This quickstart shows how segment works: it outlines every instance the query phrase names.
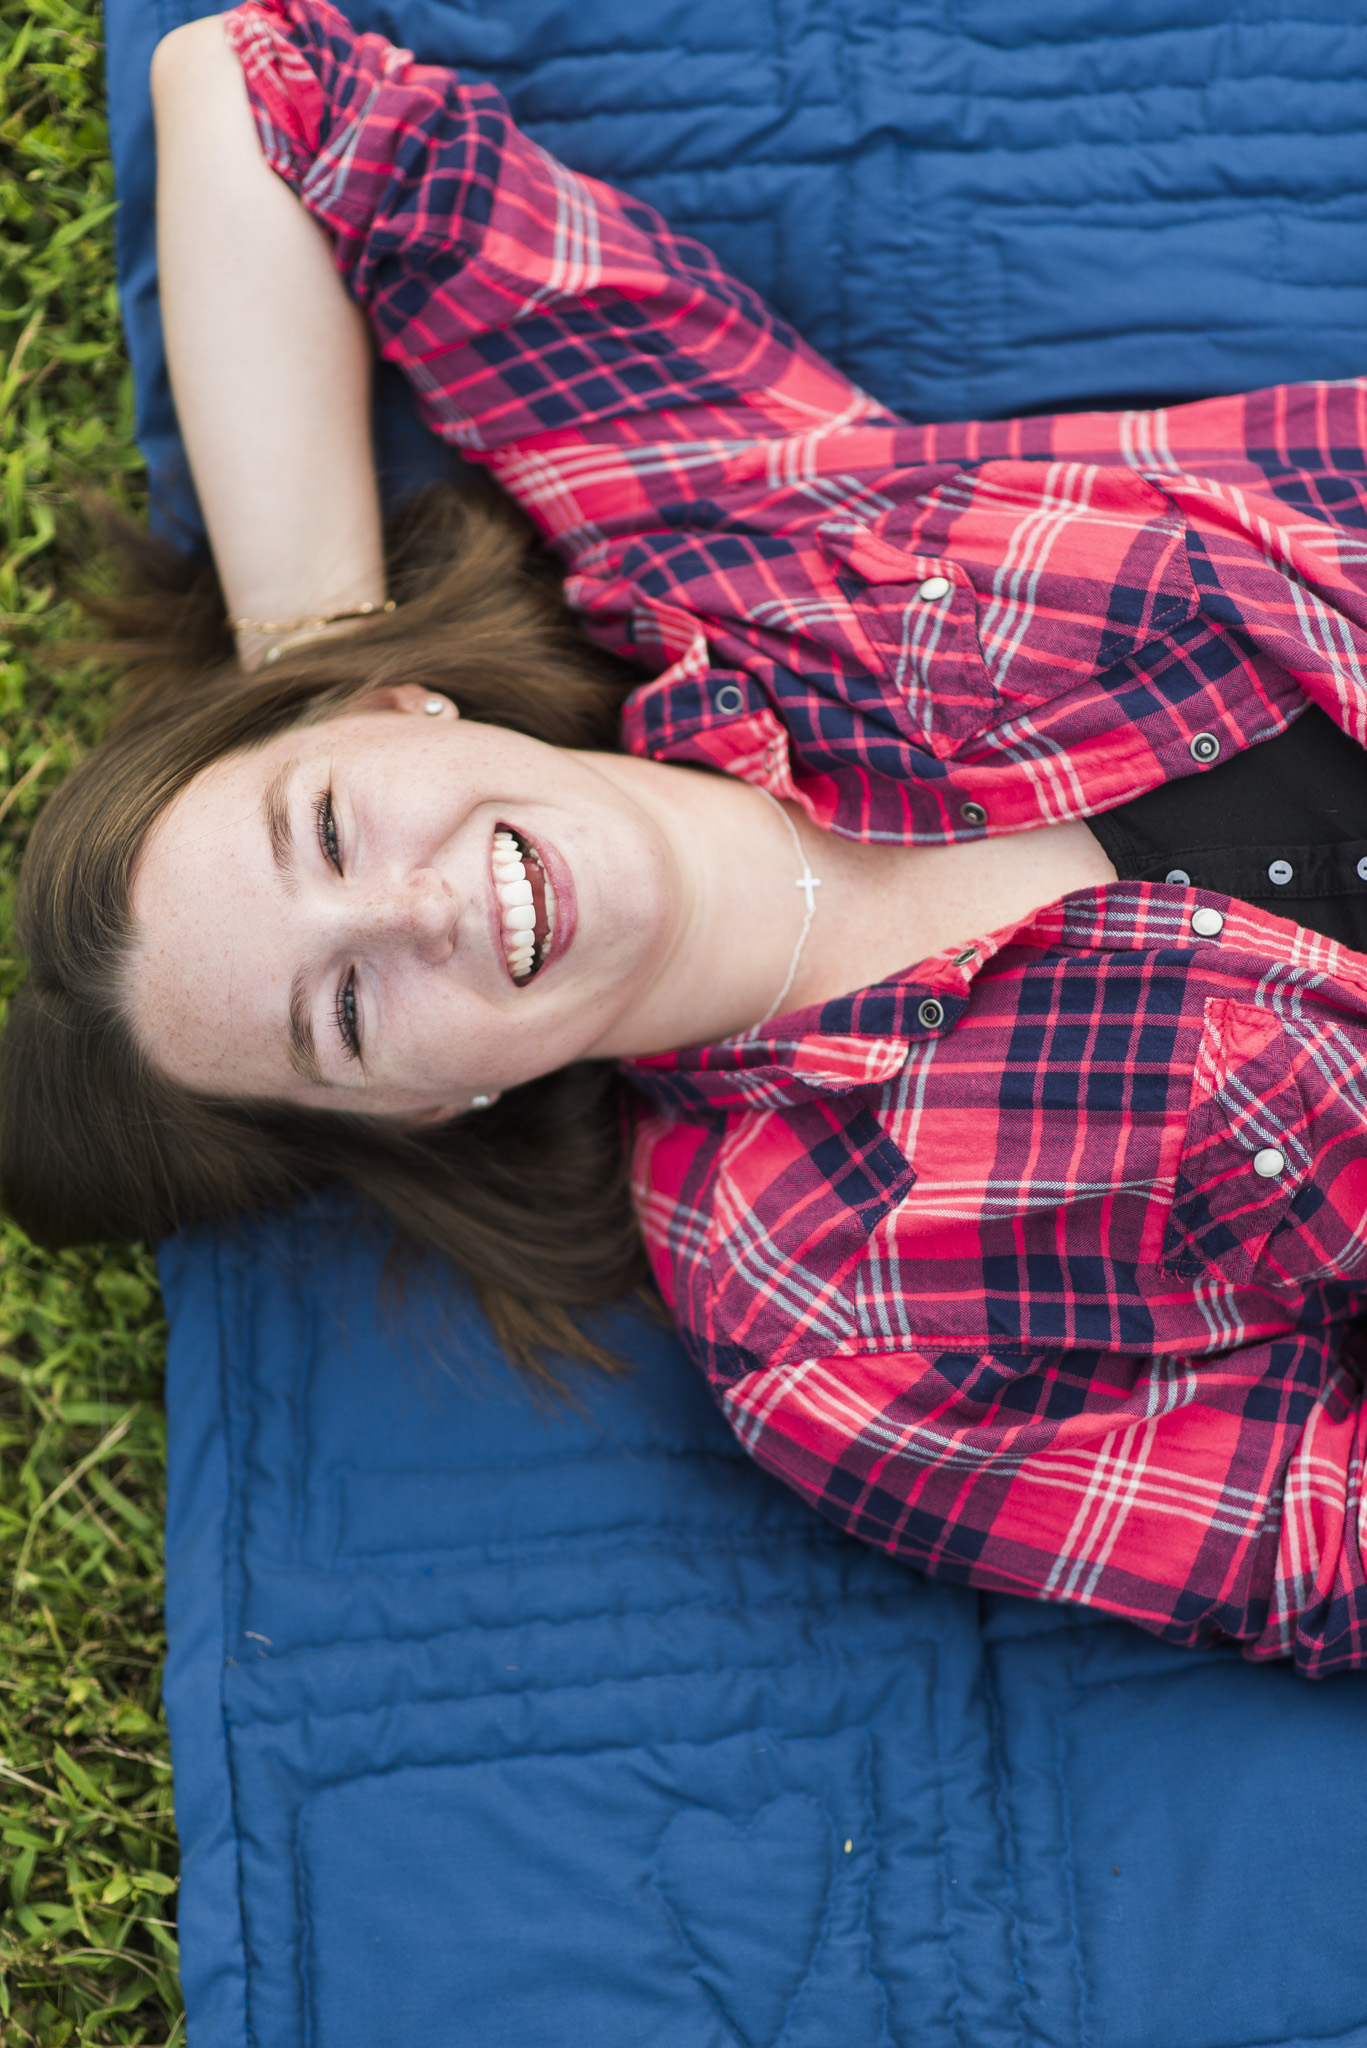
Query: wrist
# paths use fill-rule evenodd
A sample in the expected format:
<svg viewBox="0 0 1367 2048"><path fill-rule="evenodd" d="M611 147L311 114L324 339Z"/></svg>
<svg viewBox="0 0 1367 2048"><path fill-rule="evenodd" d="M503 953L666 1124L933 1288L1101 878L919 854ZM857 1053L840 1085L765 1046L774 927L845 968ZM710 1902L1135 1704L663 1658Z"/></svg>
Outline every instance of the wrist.
<svg viewBox="0 0 1367 2048"><path fill-rule="evenodd" d="M240 666L249 673L277 659L291 648L348 631L367 619L392 613L395 609L394 599L366 601L335 613L302 617L291 620L255 620L244 617L231 618L229 623L234 633Z"/></svg>

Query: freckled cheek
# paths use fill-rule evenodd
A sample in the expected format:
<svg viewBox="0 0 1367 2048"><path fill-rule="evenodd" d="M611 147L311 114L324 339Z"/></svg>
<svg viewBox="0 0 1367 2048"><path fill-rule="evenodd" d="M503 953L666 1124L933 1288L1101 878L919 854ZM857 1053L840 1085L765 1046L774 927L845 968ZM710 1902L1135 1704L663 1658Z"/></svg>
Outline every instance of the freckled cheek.
<svg viewBox="0 0 1367 2048"><path fill-rule="evenodd" d="M454 1015L413 1034L404 1064L412 1086L438 1090L451 1087L508 1088L532 1080L575 1057L580 1043L561 1043L562 1035L553 1024L526 1022Z"/></svg>
<svg viewBox="0 0 1367 2048"><path fill-rule="evenodd" d="M393 990L386 1005L387 1043L381 1064L385 1071L417 1088L445 1087L460 1082L487 1063L502 1041L506 1045L508 1031L460 1002L436 996L429 986L420 985L409 990Z"/></svg>

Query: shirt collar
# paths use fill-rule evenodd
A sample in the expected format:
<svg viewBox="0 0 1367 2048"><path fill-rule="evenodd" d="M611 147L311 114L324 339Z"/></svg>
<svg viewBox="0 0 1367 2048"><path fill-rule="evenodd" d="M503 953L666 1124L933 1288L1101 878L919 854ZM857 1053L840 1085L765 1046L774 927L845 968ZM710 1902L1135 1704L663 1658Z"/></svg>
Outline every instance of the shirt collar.
<svg viewBox="0 0 1367 2048"><path fill-rule="evenodd" d="M1297 932L1285 920L1219 894L1165 885L1128 881L1074 892L963 948L931 956L893 977L824 1005L787 1014L756 1030L709 1045L622 1063L632 1084L664 1106L688 1109L771 1108L887 1083L905 1066L915 1046L945 1036L964 1016L974 981L996 954L1012 944L1110 951L1190 946L1193 905L1219 909L1222 945L1252 949L1261 957L1317 976L1326 972L1367 999L1367 975L1357 955L1313 934Z"/></svg>
<svg viewBox="0 0 1367 2048"><path fill-rule="evenodd" d="M915 1045L944 1036L963 1016L975 975L1022 927L1012 925L970 945L935 955L879 983L818 1006L785 1014L751 1031L713 1043L623 1062L623 1071L632 1084L663 1107L704 1109L779 1108L818 1095L839 1095L889 1082L903 1069Z"/></svg>

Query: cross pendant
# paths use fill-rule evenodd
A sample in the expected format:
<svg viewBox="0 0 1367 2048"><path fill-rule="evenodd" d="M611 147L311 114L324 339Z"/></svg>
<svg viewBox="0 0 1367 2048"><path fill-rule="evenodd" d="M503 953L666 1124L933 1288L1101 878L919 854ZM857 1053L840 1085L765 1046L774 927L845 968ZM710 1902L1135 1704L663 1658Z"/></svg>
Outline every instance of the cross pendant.
<svg viewBox="0 0 1367 2048"><path fill-rule="evenodd" d="M802 876L796 880L795 886L804 892L808 916L813 915L815 906L814 890L822 886L820 878L816 877L805 862Z"/></svg>

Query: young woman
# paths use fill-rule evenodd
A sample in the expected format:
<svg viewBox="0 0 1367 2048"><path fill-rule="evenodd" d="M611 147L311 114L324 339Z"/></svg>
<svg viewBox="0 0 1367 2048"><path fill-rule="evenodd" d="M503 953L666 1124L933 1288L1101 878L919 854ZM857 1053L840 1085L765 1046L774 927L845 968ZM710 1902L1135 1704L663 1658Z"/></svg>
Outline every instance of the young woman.
<svg viewBox="0 0 1367 2048"><path fill-rule="evenodd" d="M199 666L141 648L141 707L48 806L25 868L24 932L33 971L6 1038L5 1196L39 1237L171 1228L341 1178L472 1273L514 1348L570 1336L571 1314L631 1280L637 1253L619 1166L627 1118L636 1209L655 1278L742 1443L843 1527L945 1577L1101 1607L1184 1643L1230 1639L1318 1674L1367 1661L1357 1321L1367 1266L1367 682L1367 386L1296 388L1152 413L915 429L857 390L646 207L570 172L515 131L498 96L353 30L321 0L255 0L168 38L156 58L164 316L177 403L245 678L212 662L224 621L176 615ZM447 507L389 597L367 426L370 339L412 379L430 425L491 473L556 551L588 643L573 641L504 513Z"/></svg>

